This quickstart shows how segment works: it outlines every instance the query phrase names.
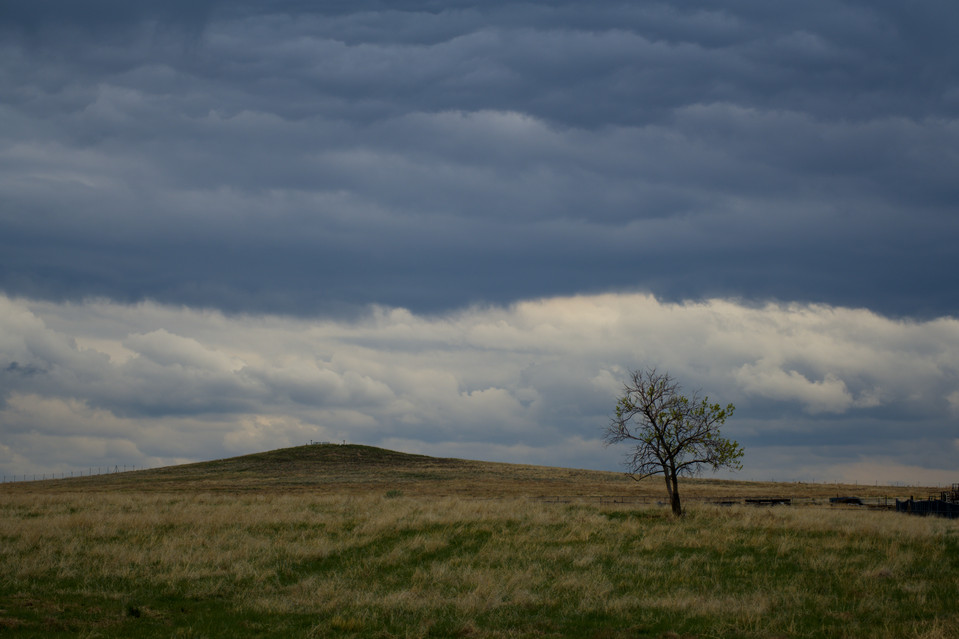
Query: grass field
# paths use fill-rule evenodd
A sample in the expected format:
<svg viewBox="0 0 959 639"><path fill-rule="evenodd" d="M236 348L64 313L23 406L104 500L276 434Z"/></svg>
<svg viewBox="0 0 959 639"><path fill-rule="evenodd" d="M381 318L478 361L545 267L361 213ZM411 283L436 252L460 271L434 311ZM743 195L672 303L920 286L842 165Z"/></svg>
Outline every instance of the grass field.
<svg viewBox="0 0 959 639"><path fill-rule="evenodd" d="M431 459L358 446L300 448L170 469L0 487L0 637L739 637L959 637L959 522L906 516L886 511L829 507L814 499L825 487L699 481L688 484L688 494L706 498L784 493L809 499L805 507L719 507L693 499L682 521L657 505L602 503L596 495L661 493L659 482L630 482L618 474Z"/></svg>

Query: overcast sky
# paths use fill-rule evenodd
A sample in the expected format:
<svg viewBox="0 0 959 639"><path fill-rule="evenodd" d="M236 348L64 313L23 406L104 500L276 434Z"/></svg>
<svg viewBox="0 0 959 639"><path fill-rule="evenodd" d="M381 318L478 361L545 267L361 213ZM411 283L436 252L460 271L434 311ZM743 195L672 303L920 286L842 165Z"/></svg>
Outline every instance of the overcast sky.
<svg viewBox="0 0 959 639"><path fill-rule="evenodd" d="M7 0L0 9L0 473L60 472L100 465L154 466L240 454L322 440L364 443L429 454L615 470L626 449L602 447L601 436L628 368L655 366L737 411L725 429L747 449L743 479L959 482L959 38L959 5L951 0L906 4L897 1L567 2L398 1L394 2Z"/></svg>

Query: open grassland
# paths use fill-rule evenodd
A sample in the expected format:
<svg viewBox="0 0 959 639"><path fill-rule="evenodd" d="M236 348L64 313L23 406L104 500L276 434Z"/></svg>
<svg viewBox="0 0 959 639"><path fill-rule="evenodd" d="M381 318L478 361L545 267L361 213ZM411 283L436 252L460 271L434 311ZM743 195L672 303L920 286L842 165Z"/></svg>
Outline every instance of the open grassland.
<svg viewBox="0 0 959 639"><path fill-rule="evenodd" d="M297 492L362 495L393 490L420 496L461 496L475 498L530 497L619 497L655 501L665 499L665 488L661 477L635 482L621 473L429 457L402 453L368 446L331 444L294 447L221 460L147 470L0 485L0 492L62 493L68 491L97 492L104 491L240 493ZM692 478L682 480L681 493L684 500L719 500L752 497L789 497L801 500L823 500L835 496L855 495L863 498L925 496L939 489L857 485L757 482Z"/></svg>
<svg viewBox="0 0 959 639"><path fill-rule="evenodd" d="M763 508L693 505L681 521L656 505L612 504L586 498L557 504L518 494L526 479L509 480L508 468L486 469L497 495L469 495L469 474L442 489L425 490L422 478L362 491L356 487L388 470L388 451L358 450L381 459L356 476L324 490L280 489L283 480L257 466L267 488L199 491L175 483L111 489L57 490L35 484L0 490L0 637L182 637L927 637L959 637L959 522L906 516L890 512L822 506ZM520 467L519 472L549 476L548 469ZM300 463L295 450L287 455L287 467ZM195 473L184 485L203 484ZM409 467L394 457L394 471Z"/></svg>

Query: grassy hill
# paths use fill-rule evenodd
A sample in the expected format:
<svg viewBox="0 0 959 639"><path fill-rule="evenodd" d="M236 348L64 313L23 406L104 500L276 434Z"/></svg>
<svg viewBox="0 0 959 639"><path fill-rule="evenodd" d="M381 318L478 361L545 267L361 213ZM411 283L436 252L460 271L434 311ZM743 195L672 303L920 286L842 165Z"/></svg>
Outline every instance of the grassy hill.
<svg viewBox="0 0 959 639"><path fill-rule="evenodd" d="M431 457L360 445L317 444L282 449L224 459L138 471L1 485L0 490L11 492L130 491L163 492L313 492L335 494L361 494L399 492L407 495L493 497L529 496L536 497L609 497L662 499L665 492L661 478L655 477L637 483L622 473ZM824 498L837 495L876 496L903 496L904 491L925 495L926 489L825 484L753 482L695 478L682 481L681 492L685 499L711 499L782 496L798 499Z"/></svg>

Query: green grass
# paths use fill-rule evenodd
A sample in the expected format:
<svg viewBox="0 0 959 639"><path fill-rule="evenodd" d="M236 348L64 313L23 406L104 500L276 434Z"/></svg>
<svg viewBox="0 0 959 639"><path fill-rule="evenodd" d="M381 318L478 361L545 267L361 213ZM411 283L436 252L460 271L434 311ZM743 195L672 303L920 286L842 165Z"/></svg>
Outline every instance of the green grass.
<svg viewBox="0 0 959 639"><path fill-rule="evenodd" d="M416 497L356 496L105 493L0 496L0 635L15 637L290 637L955 637L958 633L959 527L956 522L877 512L815 508L770 509L697 507L678 522L665 509L579 504L549 504L523 499L485 500Z"/></svg>

